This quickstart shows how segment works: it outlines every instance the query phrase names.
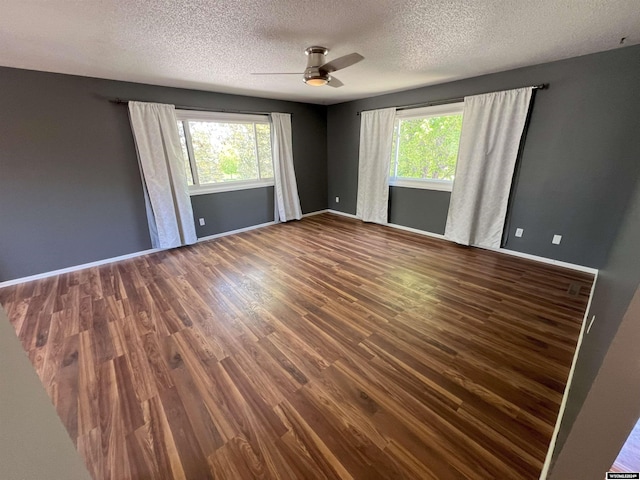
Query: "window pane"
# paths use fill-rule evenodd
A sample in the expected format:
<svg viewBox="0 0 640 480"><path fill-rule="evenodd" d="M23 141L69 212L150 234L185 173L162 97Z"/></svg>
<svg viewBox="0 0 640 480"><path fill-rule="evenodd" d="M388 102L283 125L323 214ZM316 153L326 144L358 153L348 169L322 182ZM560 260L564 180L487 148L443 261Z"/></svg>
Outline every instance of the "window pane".
<svg viewBox="0 0 640 480"><path fill-rule="evenodd" d="M186 140L184 131L184 127L182 121L177 121L178 129L182 150L186 173L188 186L194 185L193 177L189 161L188 153L186 144Z"/></svg>
<svg viewBox="0 0 640 480"><path fill-rule="evenodd" d="M266 179L273 178L273 169L272 152L270 132L270 124L256 124L257 142L261 179Z"/></svg>
<svg viewBox="0 0 640 480"><path fill-rule="evenodd" d="M455 170L462 123L462 114L456 114L400 121L400 129L397 142L398 155L397 170L397 178L405 178L444 180L453 181L455 174Z"/></svg>
<svg viewBox="0 0 640 480"><path fill-rule="evenodd" d="M194 155L201 185L220 182L247 180L254 180L258 178L257 164L253 124L224 123L204 121L188 121L191 135Z"/></svg>

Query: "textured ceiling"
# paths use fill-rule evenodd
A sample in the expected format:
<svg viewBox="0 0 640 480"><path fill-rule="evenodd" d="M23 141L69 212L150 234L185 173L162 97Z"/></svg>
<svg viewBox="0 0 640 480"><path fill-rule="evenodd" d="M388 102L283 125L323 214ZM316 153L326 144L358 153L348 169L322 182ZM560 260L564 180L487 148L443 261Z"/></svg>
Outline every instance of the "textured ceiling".
<svg viewBox="0 0 640 480"><path fill-rule="evenodd" d="M621 37L626 37L625 45L640 43L640 3L636 0L401 0L353 1L221 0L211 1L183 0L0 0L0 65L136 82L329 104L561 59L620 47ZM339 88L306 86L298 76L252 76L250 72L302 72L306 66L305 47L318 44L330 49L328 60L353 52L363 54L366 60L335 74L346 86Z"/></svg>

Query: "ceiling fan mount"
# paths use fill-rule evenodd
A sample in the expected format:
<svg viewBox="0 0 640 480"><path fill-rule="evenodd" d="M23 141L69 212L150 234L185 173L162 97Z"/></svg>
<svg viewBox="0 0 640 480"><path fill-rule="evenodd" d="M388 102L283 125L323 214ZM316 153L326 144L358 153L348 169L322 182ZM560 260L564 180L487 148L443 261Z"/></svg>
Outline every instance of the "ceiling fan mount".
<svg viewBox="0 0 640 480"><path fill-rule="evenodd" d="M354 53L340 57L330 62L326 62L326 56L330 50L321 46L312 46L305 49L305 55L307 55L307 66L305 70L302 74L303 80L307 85L314 86L321 86L328 85L335 88L343 86L344 84L330 74L336 71L346 68L364 59L362 55ZM288 74L290 73L254 73L254 75L273 75Z"/></svg>
<svg viewBox="0 0 640 480"><path fill-rule="evenodd" d="M319 46L312 46L305 49L305 54L309 56L309 55L316 54L321 54L322 56L326 56L330 50L326 48Z"/></svg>

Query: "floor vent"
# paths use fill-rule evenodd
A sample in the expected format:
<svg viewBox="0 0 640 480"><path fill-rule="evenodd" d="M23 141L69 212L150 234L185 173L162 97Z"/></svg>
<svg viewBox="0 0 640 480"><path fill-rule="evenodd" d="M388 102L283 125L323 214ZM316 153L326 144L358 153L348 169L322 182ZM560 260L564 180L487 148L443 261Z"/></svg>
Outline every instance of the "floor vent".
<svg viewBox="0 0 640 480"><path fill-rule="evenodd" d="M577 283L571 283L568 288L567 293L568 295L573 296L579 296L582 286L581 284Z"/></svg>

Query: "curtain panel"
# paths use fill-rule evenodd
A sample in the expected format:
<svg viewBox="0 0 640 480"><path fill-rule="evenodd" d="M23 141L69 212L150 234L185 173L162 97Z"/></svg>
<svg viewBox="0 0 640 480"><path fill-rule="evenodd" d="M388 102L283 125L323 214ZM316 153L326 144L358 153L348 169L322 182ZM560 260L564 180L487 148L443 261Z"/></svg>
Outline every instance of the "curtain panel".
<svg viewBox="0 0 640 480"><path fill-rule="evenodd" d="M361 113L357 202L356 216L366 222L386 224L388 219L389 175L393 135L396 108L387 108L370 111L365 111Z"/></svg>
<svg viewBox="0 0 640 480"><path fill-rule="evenodd" d="M465 97L462 129L455 177L445 231L445 238L464 245L474 245L492 248L500 248L514 171L521 140L529 109L532 93L532 87L524 88L481 95Z"/></svg>
<svg viewBox="0 0 640 480"><path fill-rule="evenodd" d="M275 220L284 222L295 219L300 220L302 215L293 161L291 114L281 113L271 113L272 127L272 139L275 194L275 205L276 215Z"/></svg>
<svg viewBox="0 0 640 480"><path fill-rule="evenodd" d="M174 106L169 105L131 101L128 105L130 117L139 163L143 185L151 240L153 248L171 248L195 243L197 240L191 203L189 195Z"/></svg>

